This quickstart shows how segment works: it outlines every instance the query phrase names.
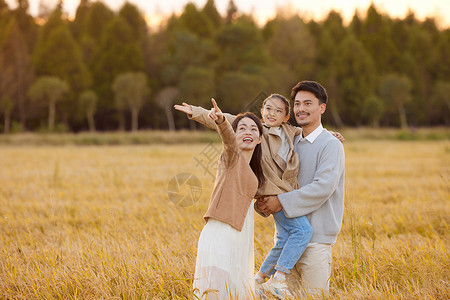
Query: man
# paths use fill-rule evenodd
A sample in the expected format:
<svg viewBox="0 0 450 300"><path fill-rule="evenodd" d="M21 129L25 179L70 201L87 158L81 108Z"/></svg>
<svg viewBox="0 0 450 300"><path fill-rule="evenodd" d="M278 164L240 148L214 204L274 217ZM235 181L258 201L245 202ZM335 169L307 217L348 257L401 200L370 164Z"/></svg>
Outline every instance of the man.
<svg viewBox="0 0 450 300"><path fill-rule="evenodd" d="M321 116L325 111L328 98L326 91L319 83L312 81L300 81L292 90L291 97L294 102L293 112L297 123L303 130L303 135L295 137L294 150L299 154L299 170L298 179L300 188L296 190L276 196L270 196L256 202L256 210L267 215L283 210L287 217L291 218L306 215L313 229L313 235L307 248L287 278L289 289L294 293L301 287L311 294L318 294L329 291L329 281L331 274L332 252L332 246L335 242L341 227L344 207L344 168L345 159L343 146L341 142L322 127Z"/></svg>

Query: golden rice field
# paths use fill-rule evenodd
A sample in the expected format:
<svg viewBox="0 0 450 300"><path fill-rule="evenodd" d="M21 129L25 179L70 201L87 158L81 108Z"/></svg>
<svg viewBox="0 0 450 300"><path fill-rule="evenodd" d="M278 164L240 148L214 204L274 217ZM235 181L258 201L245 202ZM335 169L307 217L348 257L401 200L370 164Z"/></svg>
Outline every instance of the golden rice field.
<svg viewBox="0 0 450 300"><path fill-rule="evenodd" d="M197 161L205 157L211 145L205 144L116 146L0 146L0 299L190 299L196 252L196 243L204 222L202 216L206 209L214 180ZM333 251L334 260L330 299L450 299L450 141L365 141L346 141L346 206L343 228ZM192 173L199 179L202 187L199 199L194 205L182 207L169 200L168 183L178 173ZM256 268L273 245L273 221L256 216L255 237Z"/></svg>

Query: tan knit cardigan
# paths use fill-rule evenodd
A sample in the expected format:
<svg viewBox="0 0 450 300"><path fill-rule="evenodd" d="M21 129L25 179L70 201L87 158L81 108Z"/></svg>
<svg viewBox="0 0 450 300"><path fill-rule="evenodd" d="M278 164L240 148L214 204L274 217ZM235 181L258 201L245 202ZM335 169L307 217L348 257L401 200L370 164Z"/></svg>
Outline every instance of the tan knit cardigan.
<svg viewBox="0 0 450 300"><path fill-rule="evenodd" d="M219 159L214 188L210 200L209 207L204 217L206 221L211 218L224 222L241 231L249 208L252 202L258 187L258 181L248 162L240 152L237 146L235 133L230 123L226 120L218 125L213 122L222 138L223 149Z"/></svg>

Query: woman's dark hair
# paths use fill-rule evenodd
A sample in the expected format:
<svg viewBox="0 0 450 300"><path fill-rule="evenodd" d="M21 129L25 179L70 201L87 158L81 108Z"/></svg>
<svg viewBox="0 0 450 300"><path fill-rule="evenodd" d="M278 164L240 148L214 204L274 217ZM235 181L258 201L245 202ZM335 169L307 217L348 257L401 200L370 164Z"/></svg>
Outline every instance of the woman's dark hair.
<svg viewBox="0 0 450 300"><path fill-rule="evenodd" d="M296 96L299 91L307 91L315 95L319 101L319 104L327 104L328 96L326 91L324 87L318 83L314 81L300 81L292 88L291 97L291 98L294 102Z"/></svg>
<svg viewBox="0 0 450 300"><path fill-rule="evenodd" d="M263 102L263 107L269 99L276 98L280 100L282 100L285 105L286 112L285 113L286 116L290 114L290 101L288 100L283 96L279 94L270 94Z"/></svg>
<svg viewBox="0 0 450 300"><path fill-rule="evenodd" d="M265 177L264 177L261 165L262 151L261 142L254 149L250 163L250 167L256 176L258 180L258 188L262 186L265 182ZM236 132L238 125L239 121L246 117L252 119L256 124L258 128L259 132L259 136L261 137L263 133L263 127L261 122L259 118L254 114L250 112L244 112L246 113L241 113L237 115L235 120L233 121L232 126L233 130Z"/></svg>

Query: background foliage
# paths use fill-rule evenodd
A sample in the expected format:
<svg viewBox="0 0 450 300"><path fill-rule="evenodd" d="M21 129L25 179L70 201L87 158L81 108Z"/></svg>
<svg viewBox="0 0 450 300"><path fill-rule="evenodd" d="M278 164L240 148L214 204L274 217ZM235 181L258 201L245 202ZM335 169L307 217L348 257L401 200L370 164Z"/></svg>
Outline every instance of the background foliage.
<svg viewBox="0 0 450 300"><path fill-rule="evenodd" d="M371 5L363 16L356 14L348 25L339 13L332 10L324 20L305 21L302 17L279 12L276 17L259 26L251 15L242 14L231 0L226 15L220 15L213 0L208 0L203 7L188 3L180 15L172 15L156 29L149 30L143 15L135 5L127 2L116 12L100 1L81 0L73 20L63 13L61 0L54 9L42 10L38 17L33 17L28 13L28 0L17 0L17 8L11 9L4 0L0 0L0 128L5 132L27 130L49 131L49 99L33 101L29 89L41 77L57 77L68 85L69 89L55 105L55 128L77 132L91 130L129 130L136 127L150 129L176 129L194 127L183 115L174 113L170 108L173 103L185 101L193 104L206 105L211 97L215 97L225 110L236 113L245 108L261 93L280 93L288 96L291 88L297 81L306 79L319 81L326 87L330 97L326 120L334 127L348 126L433 126L450 124L450 29L439 28L433 18L418 21L412 12L403 19L392 18ZM144 74L146 85L137 94L146 96L138 100L139 114L135 105L118 106L113 86L115 79L128 73ZM91 101L86 105L85 92L90 92Z"/></svg>

